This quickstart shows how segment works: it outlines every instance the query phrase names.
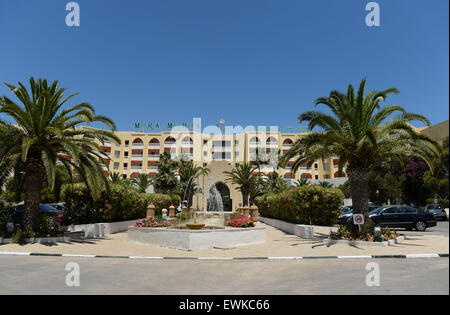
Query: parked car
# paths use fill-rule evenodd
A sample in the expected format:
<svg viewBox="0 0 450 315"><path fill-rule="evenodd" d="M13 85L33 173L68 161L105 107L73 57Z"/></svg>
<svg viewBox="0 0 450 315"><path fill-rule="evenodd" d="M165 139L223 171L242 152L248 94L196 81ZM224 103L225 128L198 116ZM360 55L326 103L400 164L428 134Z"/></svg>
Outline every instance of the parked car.
<svg viewBox="0 0 450 315"><path fill-rule="evenodd" d="M353 218L353 207L351 206L347 206L342 209L343 213L338 219L338 224L341 225L345 224L350 220ZM373 210L380 208L379 207L381 206L375 205L369 205L368 209L370 214ZM346 208L346 211L344 211L344 208Z"/></svg>
<svg viewBox="0 0 450 315"><path fill-rule="evenodd" d="M439 204L427 204L425 208L425 212L434 214L436 218L437 219L448 220L447 215L443 207Z"/></svg>
<svg viewBox="0 0 450 315"><path fill-rule="evenodd" d="M47 204L50 206L56 209L56 210L63 211L65 210L65 207L64 203L54 203L52 204Z"/></svg>
<svg viewBox="0 0 450 315"><path fill-rule="evenodd" d="M434 214L425 212L425 211L414 207L401 205L392 205L378 208L371 213L369 217L376 225L397 228L415 229L419 231L425 231L427 228L436 226L437 222Z"/></svg>
<svg viewBox="0 0 450 315"><path fill-rule="evenodd" d="M40 204L40 214L49 215L57 215L61 213L61 211L56 209L53 207L49 205L45 204ZM16 215L20 215L24 213L24 204L13 207L11 210L12 214Z"/></svg>

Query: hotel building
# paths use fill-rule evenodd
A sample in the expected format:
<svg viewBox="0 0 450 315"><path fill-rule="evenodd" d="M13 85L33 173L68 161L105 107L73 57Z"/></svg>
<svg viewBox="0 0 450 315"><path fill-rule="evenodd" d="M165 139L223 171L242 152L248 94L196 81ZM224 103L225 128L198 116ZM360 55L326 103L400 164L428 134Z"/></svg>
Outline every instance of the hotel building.
<svg viewBox="0 0 450 315"><path fill-rule="evenodd" d="M194 207L206 209L207 193L214 184L221 193L229 212L243 203L241 194L234 185L225 181L224 171L230 171L239 164L246 162L257 166L256 159L256 153L266 152L266 157L270 156L275 157L288 151L296 140L308 133L303 132L297 133L264 132L252 131L228 134L220 132L216 133L189 131L172 131L154 133L127 131L119 131L115 132L121 141L120 146L107 142L101 144L102 151L109 157L104 162L104 170L119 173L124 178L132 178L137 175L143 173L153 176L158 172L159 155L164 152L170 152L172 156L192 160L194 164L210 168L210 174L200 179L203 193L194 197ZM295 173L292 169L293 159L289 161L285 168L272 165L261 165L257 171L267 174L276 171L291 184L294 179L307 178L313 181L326 180L339 184L346 180L345 169L342 174L337 173L339 160L335 157L324 160L317 160L310 168L306 165L300 167ZM443 136L448 136L448 121L437 125L418 129L421 133L428 134L436 140L442 140Z"/></svg>

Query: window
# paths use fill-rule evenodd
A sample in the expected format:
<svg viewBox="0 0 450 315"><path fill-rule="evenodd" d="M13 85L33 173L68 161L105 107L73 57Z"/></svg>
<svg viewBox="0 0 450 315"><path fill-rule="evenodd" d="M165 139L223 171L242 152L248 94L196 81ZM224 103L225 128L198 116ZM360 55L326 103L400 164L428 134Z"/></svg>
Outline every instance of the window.
<svg viewBox="0 0 450 315"><path fill-rule="evenodd" d="M119 163L118 162L114 162L114 170L118 170L119 168Z"/></svg>
<svg viewBox="0 0 450 315"><path fill-rule="evenodd" d="M122 177L124 178L122 179L124 179L128 178L127 177L126 173L125 175L124 173Z"/></svg>
<svg viewBox="0 0 450 315"><path fill-rule="evenodd" d="M318 180L319 178L319 176L317 175L315 175L315 180Z"/></svg>
<svg viewBox="0 0 450 315"><path fill-rule="evenodd" d="M126 140L125 142L125 146L128 147L129 145L129 140Z"/></svg>
<svg viewBox="0 0 450 315"><path fill-rule="evenodd" d="M330 179L330 175L324 175L324 179Z"/></svg>
<svg viewBox="0 0 450 315"><path fill-rule="evenodd" d="M323 166L324 170L330 170L330 164L328 163L324 163Z"/></svg>
<svg viewBox="0 0 450 315"><path fill-rule="evenodd" d="M205 152L204 150L203 155L205 158L208 154L208 152L206 151Z"/></svg>
<svg viewBox="0 0 450 315"><path fill-rule="evenodd" d="M115 151L115 158L120 158L120 151Z"/></svg>
<svg viewBox="0 0 450 315"><path fill-rule="evenodd" d="M203 140L203 145L206 145L208 142L208 140Z"/></svg>
<svg viewBox="0 0 450 315"><path fill-rule="evenodd" d="M128 153L130 152L127 151L125 152L124 153L125 158L127 158L128 157Z"/></svg>
<svg viewBox="0 0 450 315"><path fill-rule="evenodd" d="M124 163L124 169L127 169L128 164L126 163Z"/></svg>
<svg viewBox="0 0 450 315"><path fill-rule="evenodd" d="M391 207L393 208L389 208L384 211L383 210L383 214L391 214L398 213L400 212L398 208L396 207Z"/></svg>
<svg viewBox="0 0 450 315"><path fill-rule="evenodd" d="M207 163L203 163L203 167L206 167L207 165Z"/></svg>
<svg viewBox="0 0 450 315"><path fill-rule="evenodd" d="M316 163L315 162L314 166L317 171L318 168L318 164Z"/></svg>

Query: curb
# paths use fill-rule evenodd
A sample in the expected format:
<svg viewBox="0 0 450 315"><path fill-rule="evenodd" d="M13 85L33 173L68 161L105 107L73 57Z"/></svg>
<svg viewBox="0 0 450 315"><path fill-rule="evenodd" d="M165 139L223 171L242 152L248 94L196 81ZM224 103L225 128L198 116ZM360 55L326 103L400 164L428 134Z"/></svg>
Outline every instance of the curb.
<svg viewBox="0 0 450 315"><path fill-rule="evenodd" d="M163 257L141 256L122 256L100 255L72 254L31 253L27 252L0 252L0 256L30 256L53 257L62 257L85 258L119 259L140 259L163 260L279 260L324 259L399 259L430 258L449 258L449 253L439 254L418 254L396 255L379 255L345 256L300 256L278 257Z"/></svg>

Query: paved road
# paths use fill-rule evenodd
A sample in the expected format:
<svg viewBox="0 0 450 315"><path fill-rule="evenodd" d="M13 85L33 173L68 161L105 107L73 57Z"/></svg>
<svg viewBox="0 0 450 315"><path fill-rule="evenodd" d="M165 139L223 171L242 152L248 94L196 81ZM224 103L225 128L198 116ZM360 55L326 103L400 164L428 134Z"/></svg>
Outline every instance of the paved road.
<svg viewBox="0 0 450 315"><path fill-rule="evenodd" d="M410 235L440 235L449 236L449 221L438 221L437 225L436 227L428 228L425 232L411 231L407 231L402 229L398 229L398 230L401 234Z"/></svg>
<svg viewBox="0 0 450 315"><path fill-rule="evenodd" d="M283 261L260 260L230 261L168 260L105 259L54 257L36 257L2 256L0 260L0 294L160 294L256 294L260 295L271 294L449 294L449 258L415 259L399 259L305 260ZM80 287L69 287L64 283L68 272L64 269L69 262L79 263L81 274ZM365 268L367 263L374 261L380 265L380 287L368 287L365 283L367 272Z"/></svg>

